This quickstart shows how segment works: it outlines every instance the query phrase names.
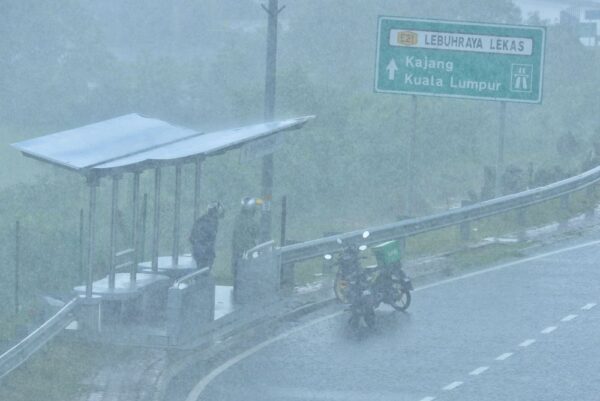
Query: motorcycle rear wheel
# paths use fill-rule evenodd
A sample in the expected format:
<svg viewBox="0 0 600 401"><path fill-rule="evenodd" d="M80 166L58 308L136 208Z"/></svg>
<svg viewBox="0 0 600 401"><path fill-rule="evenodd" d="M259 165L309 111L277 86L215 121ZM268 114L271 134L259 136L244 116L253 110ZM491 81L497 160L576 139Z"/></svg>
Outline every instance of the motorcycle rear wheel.
<svg viewBox="0 0 600 401"><path fill-rule="evenodd" d="M400 311L404 311L410 306L411 302L411 294L409 290L405 289L401 282L394 282L392 285L393 291L392 298L389 303L395 310Z"/></svg>

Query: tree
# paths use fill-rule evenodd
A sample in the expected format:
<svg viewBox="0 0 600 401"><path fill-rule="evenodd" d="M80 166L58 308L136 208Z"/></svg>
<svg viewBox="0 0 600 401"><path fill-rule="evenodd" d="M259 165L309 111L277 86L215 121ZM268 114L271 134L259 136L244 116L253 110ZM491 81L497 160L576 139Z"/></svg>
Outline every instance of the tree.
<svg viewBox="0 0 600 401"><path fill-rule="evenodd" d="M0 15L1 36L0 43L0 84L3 90L0 96L0 116L3 120L29 124L33 122L60 125L61 120L80 121L86 118L81 114L86 110L80 107L94 97L97 90L110 81L111 71L111 57L103 47L101 38L95 22L82 8L77 0L66 0L58 2L41 2L33 0L23 0L18 2L6 2Z"/></svg>

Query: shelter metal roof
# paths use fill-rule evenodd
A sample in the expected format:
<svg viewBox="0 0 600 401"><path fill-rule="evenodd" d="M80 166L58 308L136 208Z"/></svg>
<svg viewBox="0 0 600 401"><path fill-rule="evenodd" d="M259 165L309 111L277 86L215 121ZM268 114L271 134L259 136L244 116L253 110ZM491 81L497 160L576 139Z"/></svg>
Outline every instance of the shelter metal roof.
<svg viewBox="0 0 600 401"><path fill-rule="evenodd" d="M241 146L245 143L269 136L282 131L300 128L314 116L301 117L282 121L258 124L239 128L203 134L191 129L176 126L160 120L143 117L137 114L130 114L101 122L16 143L11 145L27 156L86 174L92 171L108 173L113 169L149 167L166 162L173 163L190 157L202 155L208 156Z"/></svg>

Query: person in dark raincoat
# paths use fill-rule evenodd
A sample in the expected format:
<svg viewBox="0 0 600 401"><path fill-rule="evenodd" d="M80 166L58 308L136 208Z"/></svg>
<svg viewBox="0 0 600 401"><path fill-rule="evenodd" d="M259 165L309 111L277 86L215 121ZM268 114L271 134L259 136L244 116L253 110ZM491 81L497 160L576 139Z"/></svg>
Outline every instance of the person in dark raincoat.
<svg viewBox="0 0 600 401"><path fill-rule="evenodd" d="M189 237L189 240L192 246L192 254L196 264L197 268L212 267L215 257L215 249L216 237L220 218L224 217L224 209L220 202L214 202L208 206L207 212L195 221Z"/></svg>

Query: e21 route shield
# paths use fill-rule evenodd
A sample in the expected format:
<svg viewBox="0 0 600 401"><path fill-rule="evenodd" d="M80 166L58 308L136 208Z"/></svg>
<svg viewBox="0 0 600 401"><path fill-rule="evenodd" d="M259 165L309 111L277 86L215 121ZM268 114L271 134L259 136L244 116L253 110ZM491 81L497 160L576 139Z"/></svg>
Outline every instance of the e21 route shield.
<svg viewBox="0 0 600 401"><path fill-rule="evenodd" d="M503 25L389 17L379 17L375 86L375 92L454 97L502 101L540 103L542 98L543 65L545 41L545 27Z"/></svg>

